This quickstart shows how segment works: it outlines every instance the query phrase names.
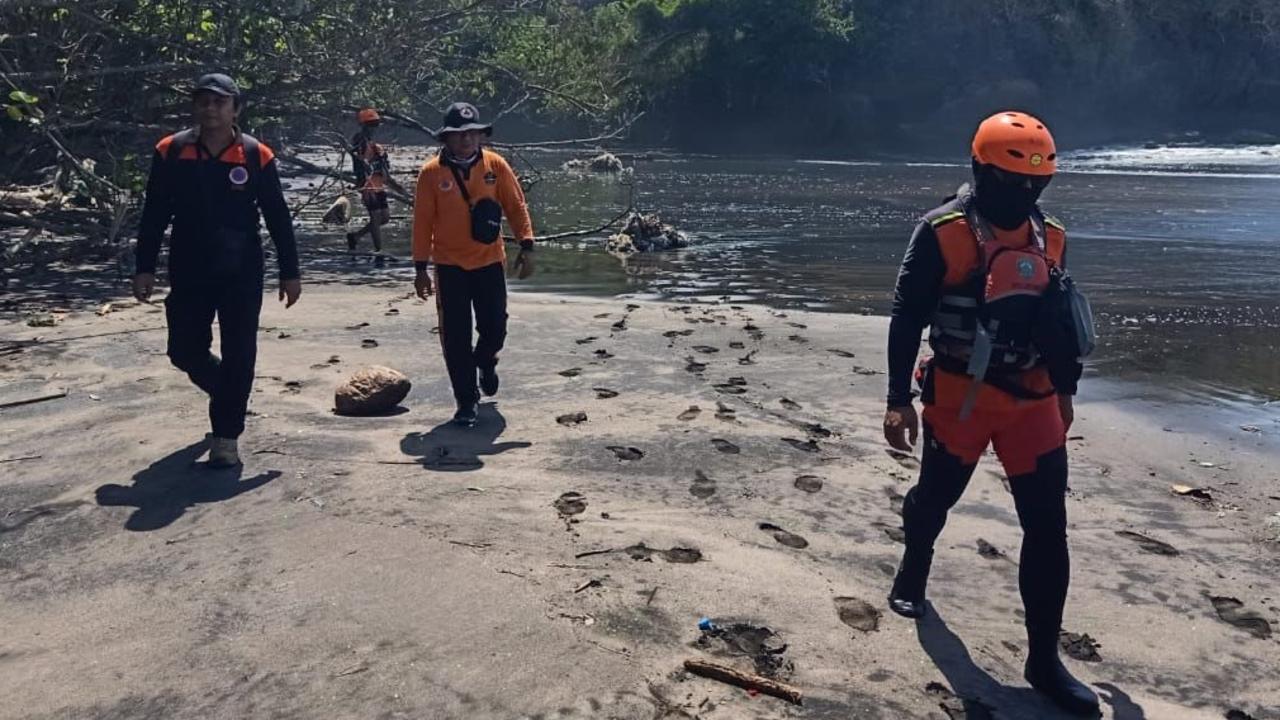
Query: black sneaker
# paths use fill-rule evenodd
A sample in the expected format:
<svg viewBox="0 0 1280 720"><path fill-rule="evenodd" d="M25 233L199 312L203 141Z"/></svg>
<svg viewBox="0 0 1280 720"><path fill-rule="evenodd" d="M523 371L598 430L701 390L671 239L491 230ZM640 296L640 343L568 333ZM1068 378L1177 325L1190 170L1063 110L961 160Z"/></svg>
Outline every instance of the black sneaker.
<svg viewBox="0 0 1280 720"><path fill-rule="evenodd" d="M476 402L461 404L457 410L452 420L453 424L463 427L474 427L478 418L478 407Z"/></svg>
<svg viewBox="0 0 1280 720"><path fill-rule="evenodd" d="M493 396L499 391L499 377L496 371L496 367L479 368L479 385L481 390L485 396Z"/></svg>
<svg viewBox="0 0 1280 720"><path fill-rule="evenodd" d="M347 246L349 251L353 251L357 248L358 236L355 232L348 232L346 235Z"/></svg>

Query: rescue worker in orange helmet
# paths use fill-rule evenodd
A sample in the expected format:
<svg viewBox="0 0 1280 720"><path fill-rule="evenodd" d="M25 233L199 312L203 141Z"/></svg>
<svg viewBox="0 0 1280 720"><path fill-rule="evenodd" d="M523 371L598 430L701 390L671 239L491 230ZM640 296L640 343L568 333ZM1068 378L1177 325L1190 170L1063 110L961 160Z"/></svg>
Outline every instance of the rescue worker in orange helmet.
<svg viewBox="0 0 1280 720"><path fill-rule="evenodd" d="M416 270L415 291L424 300L435 291L442 348L457 407L453 423L469 428L477 423L480 393L490 397L498 392L499 380L496 365L507 334L507 293L504 268L506 253L500 230L504 215L520 247L512 269L520 280L529 277L534 269L534 233L523 190L512 168L500 154L482 146L482 140L492 134L492 126L481 122L476 107L459 101L447 109L442 127L435 133L442 145L440 152L425 163L418 176L413 217L413 254Z"/></svg>
<svg viewBox="0 0 1280 720"><path fill-rule="evenodd" d="M373 108L364 108L356 114L361 129L353 136L349 150L352 157L356 184L369 216L369 221L361 229L347 234L348 249L354 251L361 237L368 234L372 237L375 252L381 252L382 246L381 227L389 223L390 215L387 191L388 186L403 195L408 195L395 180L391 172L388 154L383 146L373 140L383 121L379 113Z"/></svg>
<svg viewBox="0 0 1280 720"><path fill-rule="evenodd" d="M906 548L888 600L893 612L914 619L926 614L925 590L936 541L954 504L960 499L980 457L991 444L1005 469L1023 532L1019 578L1029 644L1024 676L1031 685L1068 711L1092 715L1099 709L1096 694L1069 674L1058 656L1059 634L1069 581L1065 499L1068 471L1065 434L1073 419L1073 398L1083 365L1072 353L1046 351L1053 343L1041 340L1047 295L1066 266L1064 226L1041 212L1037 201L1057 171L1056 147L1049 130L1039 119L1021 112L1001 112L981 122L972 143L973 187L963 186L955 198L927 214L912 236L897 280L888 343L889 384L884 432L888 444L900 451L911 451L920 422L912 403L913 368L924 406L922 464L918 482L906 495L902 512ZM915 369L921 331L928 325L932 357Z"/></svg>

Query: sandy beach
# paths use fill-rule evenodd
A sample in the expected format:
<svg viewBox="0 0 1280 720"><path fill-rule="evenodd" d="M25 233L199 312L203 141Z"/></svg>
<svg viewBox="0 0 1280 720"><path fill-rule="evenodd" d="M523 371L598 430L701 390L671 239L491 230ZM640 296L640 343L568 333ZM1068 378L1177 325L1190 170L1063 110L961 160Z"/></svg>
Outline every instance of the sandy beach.
<svg viewBox="0 0 1280 720"><path fill-rule="evenodd" d="M204 469L205 399L164 357L163 312L82 280L17 291L0 320L0 403L66 394L0 411L0 718L1061 718L1020 679L1025 646L1016 576L1020 530L998 463L985 457L940 541L929 593L936 611L918 624L889 613L884 601L901 548L898 509L918 467L915 459L889 455L881 439L886 318L778 311L760 305L668 304L515 293L500 392L471 431L447 426L453 407L437 341L434 308L412 297L408 280L331 275L307 284L300 304L286 312L268 288L242 471ZM1064 630L1078 635L1068 667L1102 694L1109 719L1280 718L1280 538L1275 426L1205 433L1142 405L1080 403L1070 440L1072 583ZM334 388L368 364L396 367L414 382L400 411L383 417L343 418L332 413ZM771 673L804 693L800 706L687 674L687 658ZM28 317L59 310L54 327L29 327ZM702 617L726 631L703 638Z"/></svg>

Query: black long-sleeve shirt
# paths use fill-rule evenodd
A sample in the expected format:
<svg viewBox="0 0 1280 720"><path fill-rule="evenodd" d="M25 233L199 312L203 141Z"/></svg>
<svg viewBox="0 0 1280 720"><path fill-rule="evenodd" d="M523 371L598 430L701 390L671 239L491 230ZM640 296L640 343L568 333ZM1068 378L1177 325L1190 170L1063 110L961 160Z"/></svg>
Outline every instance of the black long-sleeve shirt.
<svg viewBox="0 0 1280 720"><path fill-rule="evenodd" d="M888 391L887 404L891 407L906 405L912 401L911 382L923 330L928 324L941 296L946 267L935 230L929 222L921 222L914 231L898 274L891 314L887 352L888 376Z"/></svg>
<svg viewBox="0 0 1280 720"><path fill-rule="evenodd" d="M298 256L290 211L285 200L273 152L264 144L258 143L260 168L251 178L248 173L243 145L239 138L215 159L198 142L183 146L173 161L166 158L174 136L170 136L157 143L148 180L136 251L138 273L154 273L165 231L172 223L169 264L171 279L198 278L202 270L202 250L208 250L216 229L225 228L258 237L260 220L264 220L276 250L280 279L300 278Z"/></svg>

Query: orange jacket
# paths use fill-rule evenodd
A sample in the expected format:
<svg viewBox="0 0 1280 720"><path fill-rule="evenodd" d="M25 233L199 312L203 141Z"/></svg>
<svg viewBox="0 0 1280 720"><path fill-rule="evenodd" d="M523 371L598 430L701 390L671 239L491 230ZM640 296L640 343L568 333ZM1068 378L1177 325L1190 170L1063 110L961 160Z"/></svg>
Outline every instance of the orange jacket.
<svg viewBox="0 0 1280 720"><path fill-rule="evenodd" d="M426 162L419 174L415 194L413 229L413 256L415 261L457 266L470 270L505 261L504 243L500 241L489 244L477 242L471 238L470 208L459 190L453 173L437 154ZM487 147L464 178L473 203L487 197L498 201L517 241L533 240L534 232L523 192L514 172L505 159Z"/></svg>

